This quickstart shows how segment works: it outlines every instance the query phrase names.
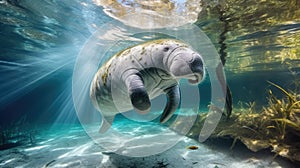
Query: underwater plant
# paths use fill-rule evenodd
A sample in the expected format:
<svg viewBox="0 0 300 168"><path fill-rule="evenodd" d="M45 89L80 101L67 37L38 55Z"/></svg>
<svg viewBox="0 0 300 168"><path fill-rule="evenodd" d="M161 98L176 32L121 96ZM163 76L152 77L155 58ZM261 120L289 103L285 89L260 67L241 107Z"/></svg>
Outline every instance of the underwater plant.
<svg viewBox="0 0 300 168"><path fill-rule="evenodd" d="M241 140L250 150L255 151L266 148L271 147L273 152L284 157L294 160L300 161L300 103L299 94L291 91L287 91L275 83L268 82L273 86L281 91L284 96L282 99L277 98L273 93L272 90L268 90L269 95L268 100L268 106L264 107L260 113L258 113L249 109L248 113L240 114L235 123L230 127L229 127L217 134L220 136L228 135Z"/></svg>
<svg viewBox="0 0 300 168"><path fill-rule="evenodd" d="M256 152L260 150L270 148L275 153L275 157L278 155L285 157L293 161L300 161L300 94L293 91L288 91L276 84L271 82L267 82L269 83L283 94L282 98L276 97L272 90L268 90L268 104L259 111L255 107L255 102L247 103L248 108L243 107L242 109L235 109L229 119L225 117L222 119L213 133L210 137L210 139L234 139L231 148L233 148L237 140L241 141L246 147L252 151ZM198 115L195 123L188 134L189 137L197 139L207 115L205 112ZM176 131L176 126L174 130Z"/></svg>

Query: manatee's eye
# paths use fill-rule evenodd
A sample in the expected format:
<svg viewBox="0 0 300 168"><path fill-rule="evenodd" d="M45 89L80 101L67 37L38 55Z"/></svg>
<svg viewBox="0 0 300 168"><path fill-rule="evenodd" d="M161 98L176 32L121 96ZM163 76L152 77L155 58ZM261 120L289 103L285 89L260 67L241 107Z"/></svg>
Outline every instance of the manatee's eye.
<svg viewBox="0 0 300 168"><path fill-rule="evenodd" d="M163 51L166 52L171 48L168 47L164 47Z"/></svg>

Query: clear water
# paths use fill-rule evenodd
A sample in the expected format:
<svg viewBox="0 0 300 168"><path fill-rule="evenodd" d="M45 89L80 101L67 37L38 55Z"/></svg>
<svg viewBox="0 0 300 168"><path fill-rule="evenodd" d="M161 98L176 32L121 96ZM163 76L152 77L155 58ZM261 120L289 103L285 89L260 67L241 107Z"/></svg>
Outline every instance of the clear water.
<svg viewBox="0 0 300 168"><path fill-rule="evenodd" d="M103 25L115 19L103 12L103 8L96 1L88 0L78 0L48 1L44 0L36 1L1 0L0 5L0 129L3 132L14 129L13 133L20 132L28 135L33 130L39 130L46 125L55 127L59 124L79 124L73 103L72 94L72 75L76 59L81 49L92 34ZM255 101L259 106L265 105L268 85L267 81L271 81L289 89L295 89L300 79L300 4L298 0L276 1L265 1L226 0L222 1L200 1L195 1L194 4L202 7L195 24L208 36L222 57L226 57L225 71L228 84L232 90L234 107L239 107L242 103ZM210 81L204 81L199 87L201 98L200 108L205 109L210 100L210 93ZM138 36L129 40L128 46L143 40L144 36ZM178 1L179 6L186 1ZM31 138L25 138L27 142ZM127 35L119 34L123 37Z"/></svg>

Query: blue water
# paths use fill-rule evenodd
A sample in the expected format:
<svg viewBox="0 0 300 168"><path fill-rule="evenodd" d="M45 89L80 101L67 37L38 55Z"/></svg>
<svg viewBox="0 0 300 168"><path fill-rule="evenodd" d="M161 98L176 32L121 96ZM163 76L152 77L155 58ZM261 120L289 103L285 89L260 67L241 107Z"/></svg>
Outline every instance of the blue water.
<svg viewBox="0 0 300 168"><path fill-rule="evenodd" d="M115 20L103 13L103 7L97 5L91 0L73 0L51 1L43 0L35 1L1 0L0 5L0 128L1 134L12 134L19 138L11 140L12 145L34 144L38 141L43 141L37 137L46 129L56 127L62 124L74 124L76 128L82 129L74 107L72 95L72 80L74 67L78 56L82 48L95 31L105 24ZM257 105L261 107L267 104L266 95L269 87L268 80L290 89L294 89L300 77L300 53L299 49L300 29L300 21L296 13L300 9L298 1L291 1L289 13L284 5L275 6L274 13L268 10L268 6L259 6L251 3L244 6L228 8L224 7L216 7L209 11L203 11L195 24L203 30L215 46L220 54L227 59L225 66L227 82L232 91L234 108L244 103L256 101ZM201 97L199 108L201 112L205 112L211 99L210 82L208 78L198 86ZM127 120L121 117L115 126L116 128ZM256 5L252 12L246 6ZM134 37L141 40L146 40L143 35ZM129 46L137 43L137 41L132 41L125 45ZM239 11L239 9L247 9L246 13ZM278 11L283 11L280 16L277 15ZM139 136L145 132L139 132ZM257 19L248 19L253 17Z"/></svg>
<svg viewBox="0 0 300 168"><path fill-rule="evenodd" d="M89 22L94 22L99 25L109 20L101 11L93 6L83 6L81 1L76 1L52 2L42 1L38 3L24 1L18 5L8 4L1 4L1 39L8 39L1 42L1 85L0 89L1 96L0 105L2 122L10 122L26 116L27 120L34 122L40 120L41 123L57 121L60 122L74 122L76 119L72 102L71 85L72 72L76 58L81 48L84 43L94 30ZM96 11L102 18L96 18Z"/></svg>

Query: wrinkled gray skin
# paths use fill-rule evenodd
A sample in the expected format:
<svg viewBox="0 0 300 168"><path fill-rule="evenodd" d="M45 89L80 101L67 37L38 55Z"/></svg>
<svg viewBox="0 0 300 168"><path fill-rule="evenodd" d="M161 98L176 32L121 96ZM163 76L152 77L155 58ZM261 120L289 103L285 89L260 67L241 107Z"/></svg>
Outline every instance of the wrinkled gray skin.
<svg viewBox="0 0 300 168"><path fill-rule="evenodd" d="M162 123L166 122L176 110L180 101L180 91L178 85L178 80L182 78L188 79L191 84L197 84L201 82L204 77L204 65L202 57L198 53L194 51L187 45L177 40L171 39L161 39L152 41L129 48L115 55L98 70L92 82L90 89L90 96L94 105L102 114L102 122L100 132L103 133L109 129L113 121L116 114L130 110L134 108L138 113L144 114L150 111L151 104L150 100L160 95L165 93L167 97L167 103L160 119L161 124Z"/></svg>

